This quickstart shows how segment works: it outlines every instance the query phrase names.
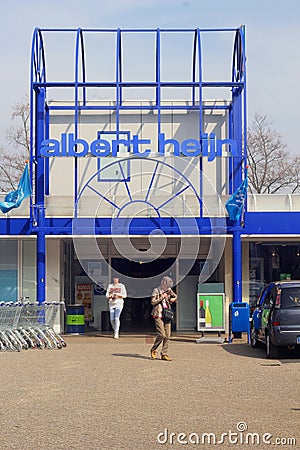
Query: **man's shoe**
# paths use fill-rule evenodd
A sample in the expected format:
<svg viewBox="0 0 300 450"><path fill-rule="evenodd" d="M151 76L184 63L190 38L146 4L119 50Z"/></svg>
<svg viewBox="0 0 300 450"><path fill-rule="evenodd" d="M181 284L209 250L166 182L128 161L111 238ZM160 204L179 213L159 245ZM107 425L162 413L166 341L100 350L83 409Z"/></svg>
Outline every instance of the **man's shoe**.
<svg viewBox="0 0 300 450"><path fill-rule="evenodd" d="M151 358L152 359L157 359L157 351L155 350L150 350Z"/></svg>
<svg viewBox="0 0 300 450"><path fill-rule="evenodd" d="M119 334L117 333L114 334L114 339L119 339Z"/></svg>
<svg viewBox="0 0 300 450"><path fill-rule="evenodd" d="M161 355L161 360L168 361L172 361L172 359L167 355Z"/></svg>

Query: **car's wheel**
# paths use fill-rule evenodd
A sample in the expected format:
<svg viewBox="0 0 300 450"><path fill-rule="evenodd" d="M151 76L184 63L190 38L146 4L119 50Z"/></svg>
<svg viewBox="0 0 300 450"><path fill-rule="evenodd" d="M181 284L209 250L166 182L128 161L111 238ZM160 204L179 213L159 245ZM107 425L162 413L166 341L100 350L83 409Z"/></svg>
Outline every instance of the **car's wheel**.
<svg viewBox="0 0 300 450"><path fill-rule="evenodd" d="M252 326L250 332L250 342L252 347L255 348L259 347L259 343L257 339L257 336L256 331L254 326Z"/></svg>
<svg viewBox="0 0 300 450"><path fill-rule="evenodd" d="M274 345L272 342L270 337L269 334L267 334L266 339L266 350L267 358L269 359L278 358L279 354L279 348L275 346Z"/></svg>

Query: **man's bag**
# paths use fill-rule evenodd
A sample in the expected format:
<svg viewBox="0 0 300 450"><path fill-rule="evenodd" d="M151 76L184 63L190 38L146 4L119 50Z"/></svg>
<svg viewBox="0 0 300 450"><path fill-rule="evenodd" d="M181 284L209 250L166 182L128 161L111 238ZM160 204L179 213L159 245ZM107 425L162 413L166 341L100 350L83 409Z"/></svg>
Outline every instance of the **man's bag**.
<svg viewBox="0 0 300 450"><path fill-rule="evenodd" d="M172 321L174 318L174 313L172 309L170 308L163 308L163 312L162 313L163 319L165 322Z"/></svg>

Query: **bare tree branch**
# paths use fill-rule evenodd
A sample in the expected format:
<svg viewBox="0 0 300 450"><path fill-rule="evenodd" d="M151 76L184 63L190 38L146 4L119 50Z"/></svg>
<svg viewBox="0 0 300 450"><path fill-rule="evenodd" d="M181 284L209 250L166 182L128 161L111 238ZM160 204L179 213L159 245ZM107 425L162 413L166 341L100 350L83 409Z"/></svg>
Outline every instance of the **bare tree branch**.
<svg viewBox="0 0 300 450"><path fill-rule="evenodd" d="M30 108L28 100L28 97L25 97L25 102L14 104L13 112L11 116L12 120L18 119L18 126L10 126L6 131L6 138L9 144L13 145L16 148L22 148L27 151L27 155L29 158L30 144L30 135L29 128L30 112Z"/></svg>
<svg viewBox="0 0 300 450"><path fill-rule="evenodd" d="M256 113L253 120L248 129L247 140L248 163L250 167L249 176L249 186L251 192L265 194L272 194L282 192L296 192L299 187L299 178L300 158L293 157L286 151L286 146L283 142L281 137L277 131L272 129L271 125L266 116Z"/></svg>
<svg viewBox="0 0 300 450"><path fill-rule="evenodd" d="M25 97L24 102L15 104L13 110L11 117L17 124L9 127L6 131L6 139L8 143L5 148L1 147L0 150L0 191L5 193L16 189L22 174L24 170L25 162L29 157L30 149L30 132L29 128L30 112L28 97Z"/></svg>

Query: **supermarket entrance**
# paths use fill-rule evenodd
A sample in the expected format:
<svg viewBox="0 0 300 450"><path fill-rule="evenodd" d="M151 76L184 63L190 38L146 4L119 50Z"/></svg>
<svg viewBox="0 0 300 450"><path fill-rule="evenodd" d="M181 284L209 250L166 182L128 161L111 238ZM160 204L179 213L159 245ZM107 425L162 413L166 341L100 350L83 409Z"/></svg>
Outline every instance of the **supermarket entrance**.
<svg viewBox="0 0 300 450"><path fill-rule="evenodd" d="M127 286L128 296L124 304L121 319L121 327L123 332L154 332L154 323L151 314L152 307L151 304L151 297L136 297L137 293L132 291ZM123 273L130 277L141 279L141 284L143 283L143 279L163 273L170 268L170 273L167 274L175 280L175 274L171 268L175 258L163 258L150 262L144 262L140 263L118 258L112 258L112 268L122 274Z"/></svg>

